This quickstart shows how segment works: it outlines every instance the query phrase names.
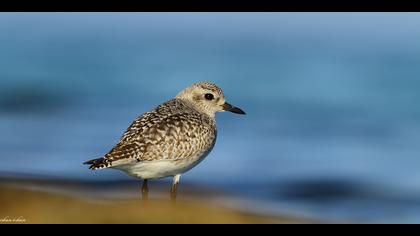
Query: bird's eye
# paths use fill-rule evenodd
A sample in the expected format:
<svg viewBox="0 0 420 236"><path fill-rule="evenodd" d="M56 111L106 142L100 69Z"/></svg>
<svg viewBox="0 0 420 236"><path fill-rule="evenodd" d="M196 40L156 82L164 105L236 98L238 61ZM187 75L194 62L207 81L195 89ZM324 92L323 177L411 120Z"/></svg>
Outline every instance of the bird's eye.
<svg viewBox="0 0 420 236"><path fill-rule="evenodd" d="M208 94L205 94L205 99L208 100L213 100L214 99L214 95L210 93L206 93Z"/></svg>

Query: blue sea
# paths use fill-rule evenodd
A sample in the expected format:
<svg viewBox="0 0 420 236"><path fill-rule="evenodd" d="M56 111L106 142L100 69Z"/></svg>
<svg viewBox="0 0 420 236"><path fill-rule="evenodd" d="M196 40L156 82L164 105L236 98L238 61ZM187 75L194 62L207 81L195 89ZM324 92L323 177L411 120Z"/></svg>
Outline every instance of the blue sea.
<svg viewBox="0 0 420 236"><path fill-rule="evenodd" d="M369 223L420 223L420 14L416 13L0 13L0 175L13 173L98 181L132 178L116 170L91 172L81 162L98 157L108 152L135 118L174 96L185 87L197 81L213 81L224 89L227 101L247 111L246 117L228 113L217 114L218 138L214 151L202 163L182 177L182 181L233 193L255 202L254 207L279 215L285 210L323 219Z"/></svg>

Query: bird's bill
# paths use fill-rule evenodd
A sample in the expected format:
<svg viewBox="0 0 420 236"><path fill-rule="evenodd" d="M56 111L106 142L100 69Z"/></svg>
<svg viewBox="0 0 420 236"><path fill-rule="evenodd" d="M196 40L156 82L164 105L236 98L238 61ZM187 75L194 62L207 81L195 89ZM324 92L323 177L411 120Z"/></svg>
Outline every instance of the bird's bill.
<svg viewBox="0 0 420 236"><path fill-rule="evenodd" d="M224 111L228 111L239 114L247 114L244 111L239 108L232 105L226 102L222 105Z"/></svg>

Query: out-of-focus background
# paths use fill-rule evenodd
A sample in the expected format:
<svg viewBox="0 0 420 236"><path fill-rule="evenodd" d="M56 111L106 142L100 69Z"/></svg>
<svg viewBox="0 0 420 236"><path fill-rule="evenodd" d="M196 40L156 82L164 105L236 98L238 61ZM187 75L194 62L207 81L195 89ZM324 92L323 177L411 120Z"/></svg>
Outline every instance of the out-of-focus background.
<svg viewBox="0 0 420 236"><path fill-rule="evenodd" d="M271 214L290 212L320 219L359 222L389 222L420 223L420 14L413 13L122 13L0 13L0 176L41 176L84 181L133 180L117 170L89 171L81 162L103 155L111 149L134 118L176 95L180 90L197 81L213 81L224 89L228 101L246 111L246 116L225 113L217 115L219 135L215 148L205 161L183 176L182 183L229 193L251 202L248 207ZM160 180L166 186L170 180Z"/></svg>

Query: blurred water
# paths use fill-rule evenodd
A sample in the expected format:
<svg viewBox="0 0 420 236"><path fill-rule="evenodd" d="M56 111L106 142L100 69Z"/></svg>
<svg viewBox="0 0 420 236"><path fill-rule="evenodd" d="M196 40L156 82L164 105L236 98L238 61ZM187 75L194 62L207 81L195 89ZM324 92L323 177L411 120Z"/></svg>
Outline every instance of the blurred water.
<svg viewBox="0 0 420 236"><path fill-rule="evenodd" d="M134 118L173 96L189 84L199 81L212 81L224 88L228 101L246 110L247 116L223 113L217 116L219 135L216 147L204 162L185 175L184 180L221 188L256 200L273 212L290 209L319 217L368 222L420 222L420 144L420 92L420 14L407 13L105 13L0 13L0 173L29 173L80 179L125 179L129 177L117 171L109 170L92 173L81 165L83 161L103 155L117 142L120 136Z"/></svg>

